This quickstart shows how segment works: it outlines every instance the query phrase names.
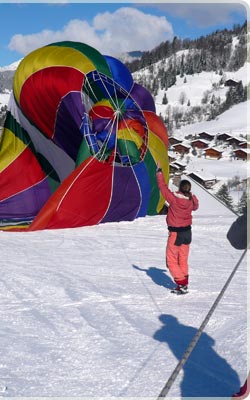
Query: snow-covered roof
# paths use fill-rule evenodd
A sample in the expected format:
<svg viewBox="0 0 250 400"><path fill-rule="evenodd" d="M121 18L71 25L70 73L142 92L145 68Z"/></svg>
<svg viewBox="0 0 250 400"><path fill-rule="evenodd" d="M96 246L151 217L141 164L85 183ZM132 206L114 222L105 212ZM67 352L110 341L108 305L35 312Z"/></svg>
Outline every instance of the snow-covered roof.
<svg viewBox="0 0 250 400"><path fill-rule="evenodd" d="M216 180L216 177L211 174L209 174L205 172L189 172L188 175L194 175L203 180L204 181L209 181L213 180L212 181Z"/></svg>
<svg viewBox="0 0 250 400"><path fill-rule="evenodd" d="M170 163L170 167L173 167L177 169L178 171L180 168L180 166L176 164L173 162L174 163Z"/></svg>
<svg viewBox="0 0 250 400"><path fill-rule="evenodd" d="M239 142L241 141L241 138L234 136L232 136L228 138L227 141L235 140Z"/></svg>
<svg viewBox="0 0 250 400"><path fill-rule="evenodd" d="M186 148L190 148L192 147L188 144L180 143L176 144L174 144L173 147L182 146Z"/></svg>
<svg viewBox="0 0 250 400"><path fill-rule="evenodd" d="M205 143L203 144L208 144L211 142L209 141L204 139L198 138L193 140L192 141L191 143L199 141L200 142Z"/></svg>
<svg viewBox="0 0 250 400"><path fill-rule="evenodd" d="M183 167L186 167L187 164L178 160L174 162L176 164Z"/></svg>
<svg viewBox="0 0 250 400"><path fill-rule="evenodd" d="M206 149L205 150L205 151L212 150L216 151L217 152L221 153L224 152L220 149L216 147L210 147Z"/></svg>
<svg viewBox="0 0 250 400"><path fill-rule="evenodd" d="M246 154L250 154L250 149L248 148L241 148L239 149L235 149L234 152L240 151L246 153Z"/></svg>
<svg viewBox="0 0 250 400"><path fill-rule="evenodd" d="M205 134L209 136L213 137L216 135L213 133L211 133L203 131L203 132L198 133L198 135L200 135Z"/></svg>

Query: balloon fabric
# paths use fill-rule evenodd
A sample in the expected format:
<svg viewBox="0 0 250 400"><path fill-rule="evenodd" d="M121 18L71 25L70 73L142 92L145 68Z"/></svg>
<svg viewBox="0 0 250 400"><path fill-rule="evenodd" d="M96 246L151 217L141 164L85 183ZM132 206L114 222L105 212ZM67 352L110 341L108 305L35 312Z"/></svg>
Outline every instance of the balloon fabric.
<svg viewBox="0 0 250 400"><path fill-rule="evenodd" d="M114 57L103 55L95 49L83 43L66 41L51 44L35 50L26 56L20 63L14 76L13 86L3 131L0 140L0 223L6 229L25 230L30 231L34 230L78 227L108 222L131 221L136 218L159 213L164 205L164 200L159 191L156 180L156 163L160 161L166 181L169 173L167 130L160 117L156 115L155 103L149 91L134 81L131 73L123 63Z"/></svg>

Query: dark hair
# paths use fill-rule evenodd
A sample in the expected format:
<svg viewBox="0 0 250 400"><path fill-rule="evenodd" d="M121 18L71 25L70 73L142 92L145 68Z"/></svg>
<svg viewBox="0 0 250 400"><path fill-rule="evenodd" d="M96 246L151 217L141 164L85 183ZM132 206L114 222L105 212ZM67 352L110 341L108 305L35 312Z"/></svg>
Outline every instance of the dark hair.
<svg viewBox="0 0 250 400"><path fill-rule="evenodd" d="M180 190L184 188L184 186L189 185L191 188L191 185L190 181L184 179L180 181L179 188Z"/></svg>

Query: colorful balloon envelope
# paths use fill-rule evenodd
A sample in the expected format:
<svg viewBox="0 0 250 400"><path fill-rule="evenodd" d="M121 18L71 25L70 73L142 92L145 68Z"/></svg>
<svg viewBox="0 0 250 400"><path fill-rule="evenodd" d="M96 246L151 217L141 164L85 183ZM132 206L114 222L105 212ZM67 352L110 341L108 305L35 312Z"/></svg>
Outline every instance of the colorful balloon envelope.
<svg viewBox="0 0 250 400"><path fill-rule="evenodd" d="M149 91L135 82L127 67L118 59L100 54L97 50L83 43L66 41L47 45L32 52L21 61L14 76L13 87L3 132L0 139L0 222L11 225L26 222L24 229L34 230L79 227L108 222L131 221L136 218L159 213L164 205L164 200L159 191L156 179L156 164L160 160L167 182L169 169L168 158L168 140L166 126L156 114L154 101Z"/></svg>

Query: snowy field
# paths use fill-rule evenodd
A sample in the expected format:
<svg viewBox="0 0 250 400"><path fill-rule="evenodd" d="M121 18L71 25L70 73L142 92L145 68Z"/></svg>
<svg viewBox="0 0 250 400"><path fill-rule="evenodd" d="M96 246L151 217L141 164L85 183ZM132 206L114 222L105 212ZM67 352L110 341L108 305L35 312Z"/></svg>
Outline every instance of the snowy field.
<svg viewBox="0 0 250 400"><path fill-rule="evenodd" d="M130 222L111 223L82 228L23 233L0 232L1 271L0 286L0 387L8 386L2 397L90 397L103 398L148 397L156 399L220 292L243 252L233 249L226 238L226 232L236 217L233 213L193 183L192 188L200 201L200 209L194 213L193 226L193 240L190 257L190 293L181 297L170 293L173 284L165 266L164 256L167 233L164 216L146 217ZM247 375L247 299L246 258L244 258L226 291L207 324L196 347L173 384L168 394L171 398L194 397L230 397L233 392L237 391Z"/></svg>

